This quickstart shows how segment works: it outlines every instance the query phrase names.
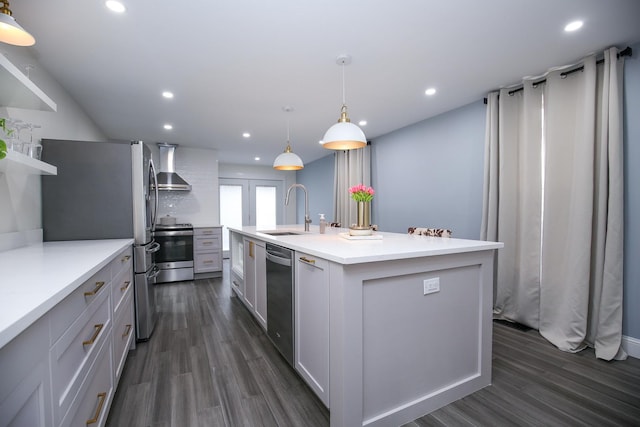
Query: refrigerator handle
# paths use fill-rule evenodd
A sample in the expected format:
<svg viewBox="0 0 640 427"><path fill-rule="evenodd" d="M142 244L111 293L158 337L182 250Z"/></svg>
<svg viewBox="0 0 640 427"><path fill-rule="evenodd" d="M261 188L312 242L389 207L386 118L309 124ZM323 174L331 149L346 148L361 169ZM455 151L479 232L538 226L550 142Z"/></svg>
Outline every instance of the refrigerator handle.
<svg viewBox="0 0 640 427"><path fill-rule="evenodd" d="M153 161L154 160L150 159L150 173L152 177L153 181L153 188L155 193L155 197L154 210L152 214L152 218L151 231L155 231L156 222L158 209L158 202L159 204L158 197L159 199L158 187L157 176Z"/></svg>

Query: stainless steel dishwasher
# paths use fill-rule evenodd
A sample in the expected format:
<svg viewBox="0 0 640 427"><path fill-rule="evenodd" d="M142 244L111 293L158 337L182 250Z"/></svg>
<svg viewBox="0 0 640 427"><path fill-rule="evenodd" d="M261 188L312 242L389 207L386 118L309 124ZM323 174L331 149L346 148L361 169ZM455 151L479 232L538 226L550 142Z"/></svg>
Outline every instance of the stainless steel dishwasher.
<svg viewBox="0 0 640 427"><path fill-rule="evenodd" d="M294 280L294 272L293 251L283 247L266 243L267 317L267 332L268 336L278 350L292 367L294 363L293 304Z"/></svg>

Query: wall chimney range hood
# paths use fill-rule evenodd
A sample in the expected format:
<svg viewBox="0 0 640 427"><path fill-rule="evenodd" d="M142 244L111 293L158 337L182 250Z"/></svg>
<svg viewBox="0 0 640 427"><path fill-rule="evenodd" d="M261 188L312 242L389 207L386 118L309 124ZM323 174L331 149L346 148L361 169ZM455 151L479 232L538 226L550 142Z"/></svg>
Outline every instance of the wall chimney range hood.
<svg viewBox="0 0 640 427"><path fill-rule="evenodd" d="M158 186L158 190L162 190L167 191L171 190L178 191L190 191L192 186L175 172L174 162L175 156L175 150L178 146L177 144L157 143L160 151L160 167L157 176Z"/></svg>

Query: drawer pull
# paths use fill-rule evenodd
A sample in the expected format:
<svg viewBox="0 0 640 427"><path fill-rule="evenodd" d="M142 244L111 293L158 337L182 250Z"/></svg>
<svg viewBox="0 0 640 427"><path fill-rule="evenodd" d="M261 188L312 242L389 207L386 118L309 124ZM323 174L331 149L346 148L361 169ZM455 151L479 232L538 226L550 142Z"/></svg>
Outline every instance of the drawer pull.
<svg viewBox="0 0 640 427"><path fill-rule="evenodd" d="M83 346L88 345L92 345L95 341L100 333L104 326L104 324L96 324L98 325L94 325L94 333L91 339L82 342Z"/></svg>
<svg viewBox="0 0 640 427"><path fill-rule="evenodd" d="M128 336L129 335L132 328L132 326L131 324L127 324L126 326L125 324L125 332L122 334L122 338L124 338Z"/></svg>
<svg viewBox="0 0 640 427"><path fill-rule="evenodd" d="M249 256L252 258L254 258L254 243L255 242L251 241L249 243Z"/></svg>
<svg viewBox="0 0 640 427"><path fill-rule="evenodd" d="M85 291L84 296L91 296L96 295L101 288L105 285L105 282L103 281L98 281L100 282L96 282L96 285L93 291L86 292Z"/></svg>
<svg viewBox="0 0 640 427"><path fill-rule="evenodd" d="M121 292L123 292L127 290L130 284L130 281L125 281L122 287L120 288Z"/></svg>
<svg viewBox="0 0 640 427"><path fill-rule="evenodd" d="M202 262L204 263L202 264L211 264L215 262L212 260L206 260Z"/></svg>
<svg viewBox="0 0 640 427"><path fill-rule="evenodd" d="M89 419L86 421L86 425L88 425L93 424L97 422L99 418L106 399L107 394L106 392L102 392L97 394L97 398L99 399L98 407L97 405L96 411L93 418Z"/></svg>
<svg viewBox="0 0 640 427"><path fill-rule="evenodd" d="M315 260L313 259L309 259L305 257L300 257L300 260L307 263L314 264L315 264Z"/></svg>
<svg viewBox="0 0 640 427"><path fill-rule="evenodd" d="M211 245L214 243L211 241L204 241L206 242L201 242L202 245Z"/></svg>
<svg viewBox="0 0 640 427"><path fill-rule="evenodd" d="M125 262L130 261L128 260L132 257L130 255L126 255L122 258L121 262Z"/></svg>

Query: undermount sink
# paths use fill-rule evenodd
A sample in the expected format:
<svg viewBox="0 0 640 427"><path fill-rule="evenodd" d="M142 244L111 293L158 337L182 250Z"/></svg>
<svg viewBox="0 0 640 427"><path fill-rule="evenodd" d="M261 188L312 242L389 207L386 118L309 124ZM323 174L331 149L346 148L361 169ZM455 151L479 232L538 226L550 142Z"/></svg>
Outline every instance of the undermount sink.
<svg viewBox="0 0 640 427"><path fill-rule="evenodd" d="M266 234L273 236L280 236L299 235L304 234L304 232L292 231L280 230L276 230L274 231L259 231L259 233Z"/></svg>

